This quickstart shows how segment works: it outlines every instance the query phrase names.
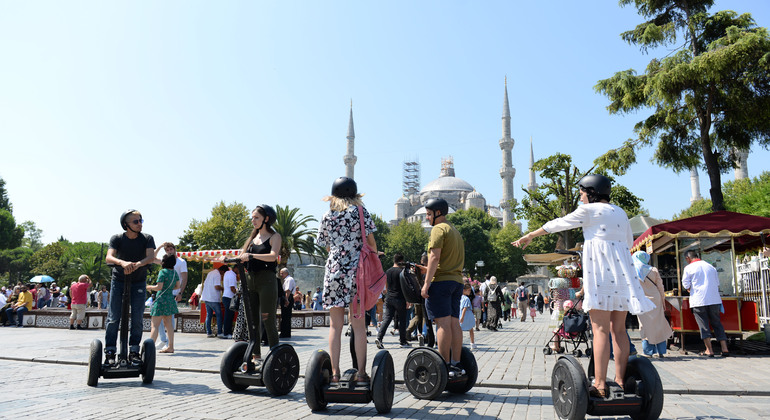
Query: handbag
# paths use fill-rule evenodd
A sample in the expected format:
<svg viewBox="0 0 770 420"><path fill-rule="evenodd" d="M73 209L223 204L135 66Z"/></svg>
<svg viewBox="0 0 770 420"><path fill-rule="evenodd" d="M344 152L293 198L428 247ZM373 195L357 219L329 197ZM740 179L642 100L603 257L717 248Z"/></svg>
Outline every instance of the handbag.
<svg viewBox="0 0 770 420"><path fill-rule="evenodd" d="M354 318L358 319L362 316L376 304L382 291L385 287L386 280L383 268L377 252L368 245L364 221L363 208L358 205L358 210L361 232L362 248L360 252L358 265L356 275L356 281L357 293L352 302L358 305L355 309L351 303L351 312Z"/></svg>
<svg viewBox="0 0 770 420"><path fill-rule="evenodd" d="M563 320L564 330L567 333L578 333L583 332L587 329L588 319L588 315L584 313L580 313L576 311L570 311L564 314Z"/></svg>
<svg viewBox="0 0 770 420"><path fill-rule="evenodd" d="M240 307L241 294L236 294L231 300L229 307L229 310L234 312L238 312Z"/></svg>

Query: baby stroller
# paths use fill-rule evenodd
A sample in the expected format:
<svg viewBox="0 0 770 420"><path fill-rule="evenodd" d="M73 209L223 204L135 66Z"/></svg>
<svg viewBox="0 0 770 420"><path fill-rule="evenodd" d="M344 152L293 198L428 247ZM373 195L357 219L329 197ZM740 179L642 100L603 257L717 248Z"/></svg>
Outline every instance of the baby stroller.
<svg viewBox="0 0 770 420"><path fill-rule="evenodd" d="M587 313L577 308L582 301L582 297L577 303L566 309L561 322L557 329L553 333L552 337L542 350L545 355L553 354L554 350L550 345L555 344L559 350L558 353L564 353L566 350L576 357L580 357L584 354L589 358L592 353L590 335L590 320ZM584 353L580 348L584 343L586 348Z"/></svg>

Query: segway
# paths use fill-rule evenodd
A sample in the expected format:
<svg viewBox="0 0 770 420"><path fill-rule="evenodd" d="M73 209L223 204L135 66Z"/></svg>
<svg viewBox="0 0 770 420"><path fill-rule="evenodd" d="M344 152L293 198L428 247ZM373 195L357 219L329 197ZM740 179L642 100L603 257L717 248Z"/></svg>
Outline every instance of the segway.
<svg viewBox="0 0 770 420"><path fill-rule="evenodd" d="M293 389L299 379L299 362L298 355L290 344L280 344L271 349L263 361L262 366L257 369L251 359L254 346L259 345L260 337L257 337L257 320L252 319L248 294L248 289L245 271L242 263L239 258L225 259L225 263L235 263L240 275L244 309L246 322L249 334L249 342L237 342L228 349L223 356L220 366L220 374L223 384L232 391L242 391L251 386L264 386L272 396L286 395Z"/></svg>
<svg viewBox="0 0 770 420"><path fill-rule="evenodd" d="M587 376L577 359L570 355L561 355L552 370L551 389L553 404L559 419L583 419L586 414L597 416L610 416L627 415L636 420L651 420L659 418L663 405L663 388L658 372L650 361L645 358L633 357L629 359L624 378L622 387L613 382L607 382L609 393L606 398L589 396L589 387L594 377L594 355L591 353ZM557 252L565 254L580 255L579 252L558 250Z"/></svg>
<svg viewBox="0 0 770 420"><path fill-rule="evenodd" d="M121 304L121 320L119 328L120 350L113 364L102 363L103 353L103 343L98 339L94 339L90 345L87 386L97 387L100 376L104 379L141 377L144 384L151 384L154 378L156 359L155 342L149 338L143 341L140 352L141 360L140 364L133 364L128 360L129 312L131 298L130 290L134 275L133 273L124 277L123 298Z"/></svg>
<svg viewBox="0 0 770 420"><path fill-rule="evenodd" d="M465 374L450 378L447 365L440 353L431 347L421 347L412 350L407 357L403 370L405 384L412 395L419 399L427 399L432 400L438 397L444 390L457 394L467 393L475 385L478 375L478 366L472 351L466 347L462 347L460 362L461 367L465 370Z"/></svg>
<svg viewBox="0 0 770 420"><path fill-rule="evenodd" d="M356 382L357 369L349 369L342 373L339 382L331 383L332 374L331 357L326 351L319 349L311 357L306 369L305 378L305 395L307 403L312 411L324 410L330 402L335 403L358 403L367 404L373 400L376 409L379 414L385 414L390 412L393 403L395 387L395 373L393 359L387 350L379 350L374 358L371 370L371 381L365 385L361 385ZM355 336L351 330L350 339L350 350L353 363L357 361L354 344Z"/></svg>

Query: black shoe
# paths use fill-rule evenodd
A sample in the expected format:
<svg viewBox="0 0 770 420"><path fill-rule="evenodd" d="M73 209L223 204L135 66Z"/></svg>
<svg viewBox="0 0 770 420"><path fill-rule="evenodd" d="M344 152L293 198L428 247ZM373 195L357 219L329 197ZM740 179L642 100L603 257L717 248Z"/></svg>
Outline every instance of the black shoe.
<svg viewBox="0 0 770 420"><path fill-rule="evenodd" d="M81 325L77 325L76 329L78 330L82 330L84 329Z"/></svg>
<svg viewBox="0 0 770 420"><path fill-rule="evenodd" d="M129 355L128 359L130 364L135 367L141 366L142 362L141 356L139 352L130 352Z"/></svg>
<svg viewBox="0 0 770 420"><path fill-rule="evenodd" d="M114 351L106 351L105 354L105 360L103 366L106 368L108 368L114 365L115 365L116 355Z"/></svg>
<svg viewBox="0 0 770 420"><path fill-rule="evenodd" d="M76 329L74 325L72 323L69 328L70 330L74 330Z"/></svg>

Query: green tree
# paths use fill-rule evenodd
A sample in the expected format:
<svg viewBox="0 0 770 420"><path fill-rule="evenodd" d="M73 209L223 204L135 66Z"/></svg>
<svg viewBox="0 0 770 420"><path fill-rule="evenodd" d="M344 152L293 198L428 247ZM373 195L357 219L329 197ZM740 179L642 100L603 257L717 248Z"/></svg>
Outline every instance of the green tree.
<svg viewBox="0 0 770 420"><path fill-rule="evenodd" d="M6 183L0 176L0 209L4 209L12 213L12 205L7 194L6 188L5 187Z"/></svg>
<svg viewBox="0 0 770 420"><path fill-rule="evenodd" d="M2 208L0 211L0 249L11 249L20 246L24 235L24 231L22 227L16 225L15 219L9 210Z"/></svg>
<svg viewBox="0 0 770 420"><path fill-rule="evenodd" d="M392 257L389 263L387 255L391 255L389 246L388 237L391 230L389 225L379 216L375 214L371 214L374 223L377 230L374 232L374 236L378 251L382 253L379 256L384 269L389 268L392 264Z"/></svg>
<svg viewBox="0 0 770 420"><path fill-rule="evenodd" d="M634 70L619 71L610 78L599 81L594 89L610 98L609 114L625 114L651 108L652 114L635 125L636 138L627 140L622 146L603 155L596 162L621 175L636 160L636 151L641 146L651 146L657 141L654 161L677 172L698 166L705 167L711 185L710 192L713 211L725 210L725 206L720 175L734 166L736 150L749 150L753 142L767 148L770 142L770 38L766 28L757 27L749 14L739 15L733 11L707 12L715 0L620 0L621 7L633 4L647 21L620 36L646 53L649 48L674 46L673 50L666 49L666 57L650 61L644 74L638 76Z"/></svg>
<svg viewBox="0 0 770 420"><path fill-rule="evenodd" d="M180 238L180 250L227 249L241 248L251 229L250 213L244 204L235 202L228 205L221 201L213 207L211 217L204 221L192 220L188 228Z"/></svg>
<svg viewBox="0 0 770 420"><path fill-rule="evenodd" d="M512 282L518 277L525 274L529 271L528 264L524 260L523 255L531 251L512 246L511 243L523 235L519 226L513 223L509 223L499 230L492 233L491 238L491 242L494 258L489 262L487 270L492 273L497 273L498 280L504 282Z"/></svg>
<svg viewBox="0 0 770 420"><path fill-rule="evenodd" d="M300 214L298 208L289 208L289 205L283 207L277 204L276 209L276 222L272 227L281 235L282 241L280 253L281 259L280 265L284 267L288 261L292 251L296 253L301 263L301 251L314 256L317 254L323 256L326 250L319 246L315 242L315 236L316 230L306 227L309 223L318 221L313 217Z"/></svg>
<svg viewBox="0 0 770 420"><path fill-rule="evenodd" d="M49 275L58 281L62 277L66 270L67 266L67 262L64 257L66 249L67 242L57 241L45 246L33 254L31 258L31 263L32 267L31 272L35 275Z"/></svg>
<svg viewBox="0 0 770 420"><path fill-rule="evenodd" d="M384 267L390 268L393 264L393 254L398 253L403 254L407 261L415 262L419 263L422 253L426 251L429 235L422 226L419 221L409 222L405 219L401 219L397 225L392 226L387 234L387 250L382 258Z"/></svg>
<svg viewBox="0 0 770 420"><path fill-rule="evenodd" d="M12 249L0 250L0 273L6 281L6 286L14 285L20 281L25 281L32 277L31 270L31 258L34 252L31 248L18 247Z"/></svg>
<svg viewBox="0 0 770 420"><path fill-rule="evenodd" d="M36 224L32 221L24 221L21 225L24 231L24 236L22 240L22 246L30 248L34 251L39 250L43 245L41 240L42 236L42 229L37 228Z"/></svg>
<svg viewBox="0 0 770 420"><path fill-rule="evenodd" d="M758 176L752 179L745 179L725 182L722 186L725 206L726 210L758 216L766 217L770 217L770 172L765 171ZM712 207L711 201L707 199L703 199L692 203L689 208L674 216L674 220L682 219L709 213Z"/></svg>
<svg viewBox="0 0 770 420"><path fill-rule="evenodd" d="M482 272L487 273L488 269L483 269L477 272L476 267L476 261L484 261L486 267L494 255L493 250L490 240L492 233L500 228L496 219L479 209L472 208L468 210L459 210L447 216L448 221L457 229L463 238L465 251L465 261L464 268L470 273L474 273L478 275Z"/></svg>
<svg viewBox="0 0 770 420"><path fill-rule="evenodd" d="M104 260L108 249L108 244L103 244L95 242L77 242L66 247L63 258L67 263L62 280L67 282L61 284L68 284L76 280L80 275L85 274L89 275L93 282L97 284L109 284L110 280L110 269L106 264Z"/></svg>

